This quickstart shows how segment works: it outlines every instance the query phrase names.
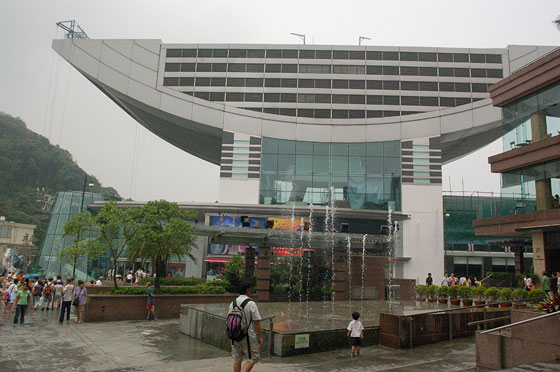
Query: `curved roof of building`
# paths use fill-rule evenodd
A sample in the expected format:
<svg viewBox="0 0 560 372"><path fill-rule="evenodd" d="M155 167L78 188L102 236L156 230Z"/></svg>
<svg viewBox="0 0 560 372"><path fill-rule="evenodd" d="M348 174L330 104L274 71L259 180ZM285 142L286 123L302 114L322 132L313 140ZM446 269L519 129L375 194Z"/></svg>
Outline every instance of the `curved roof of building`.
<svg viewBox="0 0 560 372"><path fill-rule="evenodd" d="M451 161L483 146L500 136L501 110L492 106L487 91L489 86L508 74L518 64L545 53L552 47L511 47L500 49L473 49L333 46L164 44L159 40L53 40L53 49L143 126L170 143L196 156L219 165L223 130L256 136L305 141L330 142L369 142L441 136L443 162Z"/></svg>

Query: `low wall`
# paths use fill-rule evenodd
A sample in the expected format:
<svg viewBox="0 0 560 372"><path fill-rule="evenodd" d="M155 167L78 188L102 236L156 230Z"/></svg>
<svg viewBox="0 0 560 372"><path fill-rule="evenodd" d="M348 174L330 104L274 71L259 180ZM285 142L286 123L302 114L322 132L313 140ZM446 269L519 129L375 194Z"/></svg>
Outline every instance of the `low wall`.
<svg viewBox="0 0 560 372"><path fill-rule="evenodd" d="M476 362L478 367L493 369L511 368L517 365L552 361L560 358L560 340L558 336L560 332L560 323L559 314L547 318L516 326L503 330L500 335L498 331L482 334L484 333L476 332ZM545 314L525 310L512 310L512 322L525 320Z"/></svg>
<svg viewBox="0 0 560 372"><path fill-rule="evenodd" d="M484 313L481 311L473 311L467 310L459 312L422 314L400 315L385 313L380 313L380 344L386 346L397 348L409 348L449 340L449 330L451 325L452 335L453 338L457 338L469 336L475 334L476 326L469 327L467 324L473 321L502 317L511 315L509 309L499 309ZM493 327L501 326L510 322L506 320L499 320L489 324ZM449 318L451 313L451 324Z"/></svg>
<svg viewBox="0 0 560 372"><path fill-rule="evenodd" d="M88 295L88 300L85 312L85 321L91 321L136 320L141 320L145 318L147 314L146 307L146 295L102 295ZM179 318L181 304L223 303L230 302L238 296L233 294L213 295L186 294L184 295L158 295L155 298L155 309L156 313L159 318Z"/></svg>

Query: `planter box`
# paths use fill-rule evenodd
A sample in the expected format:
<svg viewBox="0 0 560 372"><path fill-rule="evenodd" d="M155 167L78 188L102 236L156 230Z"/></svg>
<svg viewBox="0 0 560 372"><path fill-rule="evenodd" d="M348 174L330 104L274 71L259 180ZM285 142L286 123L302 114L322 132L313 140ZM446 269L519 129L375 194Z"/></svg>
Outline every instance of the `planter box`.
<svg viewBox="0 0 560 372"><path fill-rule="evenodd" d="M462 300L462 305L465 306L472 306L473 302L473 300Z"/></svg>
<svg viewBox="0 0 560 372"><path fill-rule="evenodd" d="M461 300L455 299L451 299L450 301L451 305L458 306L460 305Z"/></svg>
<svg viewBox="0 0 560 372"><path fill-rule="evenodd" d="M438 301L438 303L443 304L447 304L448 300L446 299L439 298Z"/></svg>

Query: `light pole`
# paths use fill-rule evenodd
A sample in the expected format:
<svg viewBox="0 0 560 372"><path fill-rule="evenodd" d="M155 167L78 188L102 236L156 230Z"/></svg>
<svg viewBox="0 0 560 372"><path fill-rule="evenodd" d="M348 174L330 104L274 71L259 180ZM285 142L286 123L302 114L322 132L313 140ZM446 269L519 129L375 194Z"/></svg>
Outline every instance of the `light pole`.
<svg viewBox="0 0 560 372"><path fill-rule="evenodd" d="M289 33L292 35L297 36L301 39L302 39L304 46L306 43L306 38L305 34L293 33Z"/></svg>
<svg viewBox="0 0 560 372"><path fill-rule="evenodd" d="M362 41L365 40L371 40L371 38L367 37L359 36L359 46L361 46Z"/></svg>

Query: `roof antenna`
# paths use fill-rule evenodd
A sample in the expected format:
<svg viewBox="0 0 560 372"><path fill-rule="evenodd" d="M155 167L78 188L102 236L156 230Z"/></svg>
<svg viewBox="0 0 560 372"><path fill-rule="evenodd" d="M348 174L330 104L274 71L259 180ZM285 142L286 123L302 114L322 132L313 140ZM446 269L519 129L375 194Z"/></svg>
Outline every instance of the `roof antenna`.
<svg viewBox="0 0 560 372"><path fill-rule="evenodd" d="M56 25L66 31L65 35L65 39L88 39L88 37L84 30L79 26L75 20L65 21L57 22Z"/></svg>

